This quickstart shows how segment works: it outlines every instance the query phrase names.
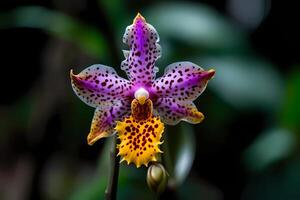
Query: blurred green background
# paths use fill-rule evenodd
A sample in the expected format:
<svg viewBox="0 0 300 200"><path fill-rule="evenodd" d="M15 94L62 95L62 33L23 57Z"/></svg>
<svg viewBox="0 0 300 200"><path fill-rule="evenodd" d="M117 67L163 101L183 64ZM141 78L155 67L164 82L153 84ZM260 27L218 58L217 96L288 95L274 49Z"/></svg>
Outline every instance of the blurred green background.
<svg viewBox="0 0 300 200"><path fill-rule="evenodd" d="M123 58L121 49L128 49L122 42L122 36L127 25L131 24L138 11L156 28L160 36L162 55L157 64L160 69L159 77L167 65L177 61L192 61L206 69L216 68L216 76L209 84L207 90L194 102L207 118L201 124L193 125L182 122L175 127L168 127L164 136L164 161L170 176L169 188L159 199L246 200L292 200L300 199L300 103L300 87L299 30L297 29L299 16L296 3L267 0L172 1L120 0L48 0L44 1L32 0L15 0L1 3L0 12L1 75L0 126L0 199L9 200L35 199L56 200L102 200L107 181L109 169L109 155L110 139L101 140L91 147L87 145L86 140L94 110L81 102L72 91L68 74L71 68L78 72L95 63L100 63L114 67L120 75L125 75L119 68L120 62ZM118 193L118 199L151 199L158 198L146 187L146 168L137 169L121 163Z"/></svg>

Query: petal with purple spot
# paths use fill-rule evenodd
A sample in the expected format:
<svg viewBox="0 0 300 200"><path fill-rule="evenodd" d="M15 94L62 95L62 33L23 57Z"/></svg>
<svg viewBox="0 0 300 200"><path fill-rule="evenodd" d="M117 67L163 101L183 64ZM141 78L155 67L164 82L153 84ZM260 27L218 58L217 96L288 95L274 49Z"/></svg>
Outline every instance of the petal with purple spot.
<svg viewBox="0 0 300 200"><path fill-rule="evenodd" d="M147 23L145 19L144 19L139 13L134 20L132 25L128 26L123 37L123 42L129 46L129 51L123 51L125 59L121 64L121 69L125 71L130 81L132 81L135 85L146 86L151 84L155 78L155 75L158 70L155 66L155 62L161 55L161 49L159 43L159 37L157 32L153 26Z"/></svg>
<svg viewBox="0 0 300 200"><path fill-rule="evenodd" d="M128 80L123 78L119 77L114 69L110 67L102 65L92 65L77 75L74 75L72 69L70 73L72 86L74 91L81 100L90 106L95 107L103 105L111 105L116 98L121 99L125 99L131 96L130 92L132 87Z"/></svg>
<svg viewBox="0 0 300 200"><path fill-rule="evenodd" d="M158 98L155 102L154 104L155 114L160 116L163 122L169 125L176 125L181 120L194 124L200 123L204 118L203 114L202 113L198 111L196 107L192 101L179 101L178 99L172 98Z"/></svg>
<svg viewBox="0 0 300 200"><path fill-rule="evenodd" d="M214 70L210 70L206 71L200 67L193 63L189 62L178 62L170 65L166 68L163 76L155 80L152 90L154 94L155 94L159 97L165 97L176 98L181 101L190 100L195 100L205 89L209 80L214 76L215 72Z"/></svg>
<svg viewBox="0 0 300 200"><path fill-rule="evenodd" d="M116 124L116 121L120 121L124 119L126 117L130 115L130 101L118 100L117 100L113 102L111 106L105 106L97 107L95 111L91 126L90 131L87 138L88 144L91 145L95 143L98 140L102 138L111 136L114 132L114 128Z"/></svg>

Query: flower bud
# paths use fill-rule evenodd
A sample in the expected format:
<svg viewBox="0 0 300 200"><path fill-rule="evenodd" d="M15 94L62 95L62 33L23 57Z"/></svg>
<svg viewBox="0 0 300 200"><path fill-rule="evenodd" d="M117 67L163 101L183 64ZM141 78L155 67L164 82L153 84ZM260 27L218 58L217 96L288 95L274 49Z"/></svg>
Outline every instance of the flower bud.
<svg viewBox="0 0 300 200"><path fill-rule="evenodd" d="M168 181L168 174L162 164L158 163L154 163L148 168L147 177L147 183L149 187L153 192L160 193L164 191L167 185Z"/></svg>

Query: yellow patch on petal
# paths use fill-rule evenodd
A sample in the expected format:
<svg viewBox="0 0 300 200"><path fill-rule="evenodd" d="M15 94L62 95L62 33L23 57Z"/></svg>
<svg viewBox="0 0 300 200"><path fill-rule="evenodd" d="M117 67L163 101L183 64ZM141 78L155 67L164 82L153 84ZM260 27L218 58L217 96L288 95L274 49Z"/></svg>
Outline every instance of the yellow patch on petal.
<svg viewBox="0 0 300 200"><path fill-rule="evenodd" d="M150 161L157 161L157 154L163 152L159 149L159 145L163 143L160 140L162 136L164 129L164 125L159 118L152 116L145 120L136 120L131 116L126 118L121 122L117 122L116 130L118 133L119 138L121 142L118 144L119 154L122 158L121 162L123 161L127 161L127 164L134 163L138 168L142 165L147 166Z"/></svg>
<svg viewBox="0 0 300 200"><path fill-rule="evenodd" d="M102 117L104 116L106 111L102 109L97 108L95 111L91 126L90 131L87 138L87 141L89 145L93 145L96 141L102 138L111 136L113 134L114 130L112 126L107 122L106 118Z"/></svg>
<svg viewBox="0 0 300 200"><path fill-rule="evenodd" d="M204 115L200 112L196 109L198 108L189 108L187 112L188 112L188 114L186 120L190 122L190 123L194 123L195 124L199 123L204 119Z"/></svg>
<svg viewBox="0 0 300 200"><path fill-rule="evenodd" d="M102 138L107 137L111 135L111 133L109 133L105 131L104 131L100 133L96 133L91 131L88 135L87 140L88 144L91 145L92 145L97 141Z"/></svg>

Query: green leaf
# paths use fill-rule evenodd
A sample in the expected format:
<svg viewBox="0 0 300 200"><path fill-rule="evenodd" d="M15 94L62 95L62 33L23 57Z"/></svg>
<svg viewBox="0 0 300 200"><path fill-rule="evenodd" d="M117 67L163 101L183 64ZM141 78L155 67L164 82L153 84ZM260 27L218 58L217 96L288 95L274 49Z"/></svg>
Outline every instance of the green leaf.
<svg viewBox="0 0 300 200"><path fill-rule="evenodd" d="M57 11L50 10L42 7L34 6L30 6L26 7L20 7L0 15L0 29L15 28L35 28L40 29L50 34L57 36L75 43L88 53L94 56L105 58L108 56L107 44L103 36L100 31L93 27L80 22L73 18Z"/></svg>
<svg viewBox="0 0 300 200"><path fill-rule="evenodd" d="M225 101L235 107L241 109L258 107L263 110L270 111L278 108L282 100L284 85L282 78L273 65L257 58L245 58L230 56L218 56L212 57L204 57L199 60L195 61L195 63L199 64L207 69L212 68L216 69L216 75L210 82L208 87L214 90Z"/></svg>
<svg viewBox="0 0 300 200"><path fill-rule="evenodd" d="M281 160L285 158L294 150L296 146L296 142L295 137L292 133L284 129L275 128L265 132L259 136L249 148L245 151L244 158L245 164L248 169L252 171L260 171L265 169L272 164L277 161Z"/></svg>
<svg viewBox="0 0 300 200"><path fill-rule="evenodd" d="M195 141L194 132L190 124L183 122L175 127L168 126L165 136L163 147L164 154L162 155L166 165L167 170L170 175L171 184L175 183L176 185L180 185L184 181L188 175L191 169L195 156Z"/></svg>

